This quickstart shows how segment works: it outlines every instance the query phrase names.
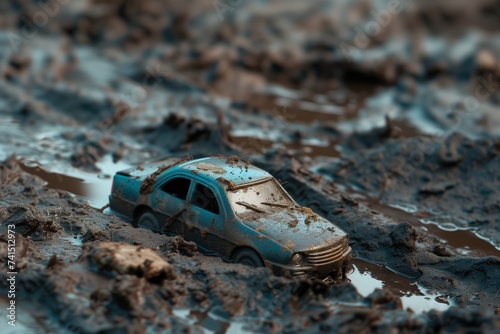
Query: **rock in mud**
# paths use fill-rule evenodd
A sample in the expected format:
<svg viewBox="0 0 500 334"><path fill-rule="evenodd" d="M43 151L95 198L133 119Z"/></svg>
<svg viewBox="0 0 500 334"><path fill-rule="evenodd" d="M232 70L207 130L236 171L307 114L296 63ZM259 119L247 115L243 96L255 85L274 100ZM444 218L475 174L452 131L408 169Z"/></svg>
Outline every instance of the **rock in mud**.
<svg viewBox="0 0 500 334"><path fill-rule="evenodd" d="M96 242L84 244L80 261L87 258L91 261L101 270L107 270L122 275L127 274L145 278L152 281L156 281L164 279L175 279L175 275L173 267L152 249L132 245L124 243L110 242Z"/></svg>

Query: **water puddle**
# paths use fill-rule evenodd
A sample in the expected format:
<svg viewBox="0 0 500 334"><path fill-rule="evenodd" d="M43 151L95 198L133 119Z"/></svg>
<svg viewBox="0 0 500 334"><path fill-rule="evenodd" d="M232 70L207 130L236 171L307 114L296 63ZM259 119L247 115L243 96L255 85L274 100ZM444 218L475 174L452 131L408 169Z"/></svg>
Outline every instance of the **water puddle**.
<svg viewBox="0 0 500 334"><path fill-rule="evenodd" d="M441 244L452 246L458 253L476 257L493 256L500 257L500 250L487 240L477 235L474 229L457 229L443 228L436 223L426 219L420 219L414 215L418 213L425 216L425 213L418 212L418 207L410 204L400 204L390 205L382 203L378 199L368 196L368 195L336 182L335 186L343 192L347 192L355 198L375 211L393 219L397 222L408 222L413 226L421 228L441 239Z"/></svg>
<svg viewBox="0 0 500 334"><path fill-rule="evenodd" d="M428 311L432 309L443 311L449 308L452 304L448 296L430 293L428 290L418 285L415 280L396 274L381 264L374 264L361 259L353 259L351 263L353 270L348 276L351 282L362 296L365 297L372 293L375 289L382 289L388 291L401 298L402 304L405 309L411 308L416 313L420 313Z"/></svg>
<svg viewBox="0 0 500 334"><path fill-rule="evenodd" d="M64 190L76 196L88 200L90 205L99 209L105 207L108 203L108 197L110 193L112 184L112 177L118 171L132 167L128 164L120 161L114 164L111 157L106 156L95 165L102 170L100 174L84 172L74 168L70 168L63 172L51 172L52 166L42 166L36 161L25 159L20 159L20 167L27 173L38 176L45 181L48 188Z"/></svg>
<svg viewBox="0 0 500 334"><path fill-rule="evenodd" d="M289 122L309 124L316 122L336 122L341 120L352 119L357 117L359 111L366 106L365 100L375 93L378 87L359 85L350 85L345 87L328 89L323 89L319 92L317 91L295 90L277 86L268 86L255 92L248 98L247 102L251 108L256 108L257 110L269 113L273 116L279 117Z"/></svg>
<svg viewBox="0 0 500 334"><path fill-rule="evenodd" d="M315 91L297 90L276 85L269 85L253 92L246 100L247 109L272 116L273 122L280 122L280 126L287 125L301 126L309 128L311 124L336 126L342 121L356 119L360 110L366 106L365 102L368 97L374 94L378 87L369 86L353 85L343 87L325 88ZM324 157L337 158L341 155L337 148L339 140L330 135L317 133L309 130L305 131L300 130L300 133L308 133L312 136L307 138L285 139L261 136L262 129L251 128L244 131L232 130L231 141L242 148L243 152L250 154L265 154L270 148L280 148L296 152L302 155L312 157ZM269 130L280 133L279 129L273 128Z"/></svg>
<svg viewBox="0 0 500 334"><path fill-rule="evenodd" d="M83 236L79 234L77 235L62 237L60 239L68 241L73 245L78 246L82 246L83 244Z"/></svg>
<svg viewBox="0 0 500 334"><path fill-rule="evenodd" d="M421 131L400 115L400 111L393 102L395 93L390 89L379 86L355 85L351 84L343 87L325 88L317 91L297 90L274 85L267 86L252 93L246 101L248 109L272 116L272 121L290 125L301 125L310 129L303 133L311 133L311 140L320 142L308 142L308 139L300 138L294 141L289 141L276 138L259 136L262 129L257 128L247 129L244 134L236 130L232 131L231 140L245 151L251 154L265 154L267 149L280 147L291 150L310 157L328 157L337 158L341 155L337 147L341 140L337 136L321 130L329 128L345 133L364 132L386 127L386 117L390 117L391 127L395 134L405 138L415 137L423 135ZM320 127L315 131L315 127Z"/></svg>
<svg viewBox="0 0 500 334"><path fill-rule="evenodd" d="M418 218L413 214L397 207L393 207L379 202L375 199L370 199L366 199L368 206L381 213L394 219L399 222L407 222L414 226L420 227L432 234L440 238L442 243L451 246L456 249L458 253L481 257L486 256L500 256L500 250L488 241L478 236L473 229L450 229L442 228L438 225L427 220Z"/></svg>
<svg viewBox="0 0 500 334"><path fill-rule="evenodd" d="M233 320L229 321L218 316L212 312L204 312L196 310L184 309L173 309L173 314L181 319L186 320L191 325L195 325L200 326L204 333L210 334L215 333L239 334L254 333L250 325L255 323L258 319L249 319L249 323L240 322Z"/></svg>
<svg viewBox="0 0 500 334"><path fill-rule="evenodd" d="M231 141L237 145L247 154L265 154L267 150L274 148L279 147L297 152L305 156L314 157L327 157L336 158L340 157L340 153L337 149L337 143L330 141L312 141L302 140L294 142L278 142L267 139L245 136L235 136L231 135Z"/></svg>

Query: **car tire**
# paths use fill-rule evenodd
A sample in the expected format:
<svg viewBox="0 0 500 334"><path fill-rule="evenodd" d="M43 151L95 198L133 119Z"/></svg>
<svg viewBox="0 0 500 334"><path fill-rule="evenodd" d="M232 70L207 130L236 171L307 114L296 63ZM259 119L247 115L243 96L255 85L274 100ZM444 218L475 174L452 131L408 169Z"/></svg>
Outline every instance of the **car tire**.
<svg viewBox="0 0 500 334"><path fill-rule="evenodd" d="M160 226L159 220L155 214L150 210L148 210L141 214L141 215L138 221L137 226L138 227L149 229L157 233L162 233L162 229L161 231Z"/></svg>
<svg viewBox="0 0 500 334"><path fill-rule="evenodd" d="M260 256L254 251L250 249L246 248L242 248L237 251L233 257L233 262L251 266L256 267L264 267L264 264Z"/></svg>

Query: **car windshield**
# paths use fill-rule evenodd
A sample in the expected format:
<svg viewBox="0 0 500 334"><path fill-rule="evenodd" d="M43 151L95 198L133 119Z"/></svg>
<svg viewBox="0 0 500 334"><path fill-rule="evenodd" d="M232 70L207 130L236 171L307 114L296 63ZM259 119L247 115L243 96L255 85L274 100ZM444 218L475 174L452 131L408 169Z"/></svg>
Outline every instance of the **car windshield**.
<svg viewBox="0 0 500 334"><path fill-rule="evenodd" d="M240 216L250 213L267 213L273 208L284 208L294 205L294 201L290 197L277 183L275 179L271 178L259 183L246 186L227 192L230 203L236 215Z"/></svg>

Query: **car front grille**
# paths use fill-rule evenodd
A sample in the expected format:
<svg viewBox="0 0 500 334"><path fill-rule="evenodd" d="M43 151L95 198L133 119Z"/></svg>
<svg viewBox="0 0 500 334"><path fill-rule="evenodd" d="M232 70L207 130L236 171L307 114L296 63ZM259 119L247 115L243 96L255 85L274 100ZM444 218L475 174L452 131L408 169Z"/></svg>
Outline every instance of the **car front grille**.
<svg viewBox="0 0 500 334"><path fill-rule="evenodd" d="M335 245L331 245L325 248L320 249L311 251L308 253L307 258L308 262L313 265L319 266L333 263L339 260L342 256L345 249L345 239L343 241Z"/></svg>
<svg viewBox="0 0 500 334"><path fill-rule="evenodd" d="M307 274L307 272L302 270L298 271L294 271L292 274L292 275L297 277L306 276Z"/></svg>

